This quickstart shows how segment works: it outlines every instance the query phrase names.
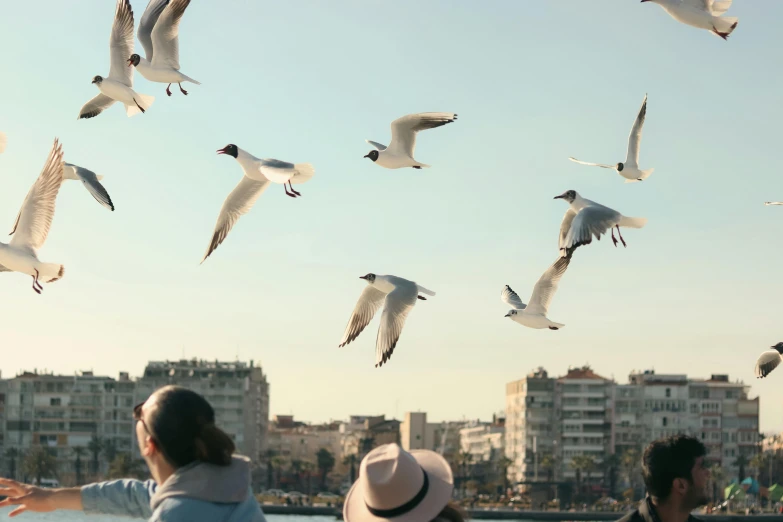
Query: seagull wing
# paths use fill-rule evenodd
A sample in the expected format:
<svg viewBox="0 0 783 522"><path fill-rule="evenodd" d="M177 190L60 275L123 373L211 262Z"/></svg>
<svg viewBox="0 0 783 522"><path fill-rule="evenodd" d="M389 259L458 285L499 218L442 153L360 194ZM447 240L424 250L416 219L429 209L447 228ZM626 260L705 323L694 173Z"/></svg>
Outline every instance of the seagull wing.
<svg viewBox="0 0 783 522"><path fill-rule="evenodd" d="M165 65L177 70L180 68L179 59L178 38L179 24L184 13L191 0L171 0L155 24L151 35L154 51L154 56L152 60L152 65L158 67Z"/></svg>
<svg viewBox="0 0 783 522"><path fill-rule="evenodd" d="M711 4L710 9L711 13L715 16L721 16L730 8L732 4L732 0L725 0L719 1L711 0Z"/></svg>
<svg viewBox="0 0 783 522"><path fill-rule="evenodd" d="M509 305L514 309L520 310L526 308L526 306L521 300L517 293L510 288L510 286L506 285L503 290L501 294L501 300L505 303Z"/></svg>
<svg viewBox="0 0 783 522"><path fill-rule="evenodd" d="M111 64L109 78L124 84L131 88L133 84L133 67L128 66L128 60L133 53L134 37L133 33L134 29L134 22L133 13L130 5L129 0L117 0L115 15L110 38L110 60Z"/></svg>
<svg viewBox="0 0 783 522"><path fill-rule="evenodd" d="M102 93L100 93L85 104L80 110L78 119L85 119L92 118L98 115L113 104L116 101Z"/></svg>
<svg viewBox="0 0 783 522"><path fill-rule="evenodd" d="M11 270L6 267L2 265L0 265L0 272L10 272Z"/></svg>
<svg viewBox="0 0 783 522"><path fill-rule="evenodd" d="M693 8L707 12L710 12L710 7L713 0L682 0L682 4L689 6Z"/></svg>
<svg viewBox="0 0 783 522"><path fill-rule="evenodd" d="M569 206L565 213L561 224L559 236L559 249L565 249L565 240L567 235L570 230L573 221L577 213Z"/></svg>
<svg viewBox="0 0 783 522"><path fill-rule="evenodd" d="M781 355L775 350L769 350L762 353L759 357L755 366L755 374L757 378L764 378L781 363Z"/></svg>
<svg viewBox="0 0 783 522"><path fill-rule="evenodd" d="M629 136L626 163L628 165L639 166L639 158L640 144L642 136L642 130L646 115L647 109L647 96L646 94Z"/></svg>
<svg viewBox="0 0 783 522"><path fill-rule="evenodd" d="M558 287L559 282L569 265L572 257L570 254L563 257L559 257L545 272L537 282L530 298L527 313L547 315L549 305Z"/></svg>
<svg viewBox="0 0 783 522"><path fill-rule="evenodd" d="M152 33L154 27L159 18L168 4L170 0L150 0L150 1L142 16L137 33L138 38L144 48L147 60L151 62L153 57L154 50L153 46Z"/></svg>
<svg viewBox="0 0 783 522"><path fill-rule="evenodd" d="M419 131L439 127L455 121L457 119L457 115L453 113L431 112L433 113L421 113L404 116L393 121L391 125L392 140L388 148L396 153L404 154L412 158L414 154L416 135Z"/></svg>
<svg viewBox="0 0 783 522"><path fill-rule="evenodd" d="M74 177L82 182L90 194L102 205L114 212L114 206L107 191L99 181L97 175L93 172L87 169L71 164L65 163L66 168L70 168Z"/></svg>
<svg viewBox="0 0 783 522"><path fill-rule="evenodd" d="M238 184L225 200L218 217L213 235L208 248L201 262L202 264L206 259L225 239L232 228L236 223L241 215L246 214L253 206L259 197L268 186L270 181L257 181L244 176Z"/></svg>
<svg viewBox="0 0 783 522"><path fill-rule="evenodd" d="M54 215L56 199L63 180L63 153L61 143L56 139L41 173L29 192L21 208L12 232L13 237L9 244L18 248L24 248L34 252L43 245L49 232Z"/></svg>
<svg viewBox="0 0 783 522"><path fill-rule="evenodd" d="M377 142L369 140L364 140L368 143L374 146L377 150L382 151L387 149L387 146Z"/></svg>
<svg viewBox="0 0 783 522"><path fill-rule="evenodd" d="M413 282L406 284L398 285L387 297L376 341L376 367L381 366L390 359L398 341L407 316L417 301L418 289Z"/></svg>
<svg viewBox="0 0 783 522"><path fill-rule="evenodd" d="M772 206L783 205L783 202L765 202L765 205L768 206Z"/></svg>
<svg viewBox="0 0 783 522"><path fill-rule="evenodd" d="M575 216L561 246L567 253L581 246L591 244L593 236L600 240L600 236L618 223L621 216L618 212L603 206L596 205L583 208Z"/></svg>
<svg viewBox="0 0 783 522"><path fill-rule="evenodd" d="M7 137L4 133L0 132L0 153L4 152L6 148L7 141Z"/></svg>
<svg viewBox="0 0 783 522"><path fill-rule="evenodd" d="M585 165L603 167L601 168L615 169L615 166L613 165L602 164L582 161L569 156L569 160L573 162Z"/></svg>
<svg viewBox="0 0 783 522"><path fill-rule="evenodd" d="M356 339L372 319L384 301L387 294L368 284L363 291L354 309L347 325L343 336L338 346L343 347Z"/></svg>

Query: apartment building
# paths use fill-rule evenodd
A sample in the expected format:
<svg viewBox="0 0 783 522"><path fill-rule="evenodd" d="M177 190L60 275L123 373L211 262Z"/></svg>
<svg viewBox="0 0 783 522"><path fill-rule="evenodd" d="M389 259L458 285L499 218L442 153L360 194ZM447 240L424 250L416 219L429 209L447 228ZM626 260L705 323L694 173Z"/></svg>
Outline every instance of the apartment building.
<svg viewBox="0 0 783 522"><path fill-rule="evenodd" d="M505 434L504 419L494 416L492 422L470 421L459 431L461 451L462 455L470 455L469 463L472 478L481 482L489 482L497 480L502 472L500 468L501 461L505 456Z"/></svg>
<svg viewBox="0 0 783 522"><path fill-rule="evenodd" d="M555 379L548 377L545 370L539 369L524 379L506 384L506 456L514 461L508 477L517 482L534 480L537 454L539 464L545 455L555 461L553 477L558 480L574 480L573 457L580 455L590 455L597 465L592 482L597 483L601 478L600 465L611 454L621 455L632 449L639 451L655 439L680 433L690 434L701 439L708 448L708 462L724 467L729 478L736 478L739 470L736 460L740 454L749 460L759 449L759 398L749 398L750 387L741 382L731 381L727 375L711 375L709 379L690 378L683 374L658 374L652 370L630 372L627 383L618 384L586 367L570 369L565 376ZM539 480L548 475L539 467Z"/></svg>
<svg viewBox="0 0 783 522"><path fill-rule="evenodd" d="M239 452L255 460L262 459L267 448L267 437L269 418L269 386L265 375L260 366L256 366L252 359L249 363L210 361L193 359L174 361L151 361L146 365L143 376L136 380L135 395L136 404L145 400L157 389L166 385L179 385L197 392L204 396L215 410L216 423L233 438Z"/></svg>

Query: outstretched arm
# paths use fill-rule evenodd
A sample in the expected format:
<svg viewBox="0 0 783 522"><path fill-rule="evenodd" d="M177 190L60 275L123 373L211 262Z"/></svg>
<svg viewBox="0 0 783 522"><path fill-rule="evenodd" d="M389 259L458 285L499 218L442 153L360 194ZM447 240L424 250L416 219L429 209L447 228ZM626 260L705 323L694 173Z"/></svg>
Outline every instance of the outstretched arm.
<svg viewBox="0 0 783 522"><path fill-rule="evenodd" d="M77 510L83 510L81 488L75 488L47 489L20 483L12 480L0 478L0 495L8 497L0 502L0 507L11 506L18 506L8 515L13 517L26 511L37 512L48 512L60 509Z"/></svg>

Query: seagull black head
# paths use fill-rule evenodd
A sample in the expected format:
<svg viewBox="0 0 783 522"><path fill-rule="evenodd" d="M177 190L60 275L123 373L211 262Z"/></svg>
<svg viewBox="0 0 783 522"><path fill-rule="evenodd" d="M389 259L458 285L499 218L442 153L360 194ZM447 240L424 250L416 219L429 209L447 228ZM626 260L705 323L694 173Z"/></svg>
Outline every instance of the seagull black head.
<svg viewBox="0 0 783 522"><path fill-rule="evenodd" d="M379 156L379 151L375 150L373 150L363 157L366 158L370 158L373 162L377 161L377 160Z"/></svg>
<svg viewBox="0 0 783 522"><path fill-rule="evenodd" d="M360 279L364 279L369 283L374 283L375 279L376 279L376 275L372 273L369 273L364 276L361 276Z"/></svg>
<svg viewBox="0 0 783 522"><path fill-rule="evenodd" d="M575 199L577 195L575 190L569 190L564 193L560 195L553 198L554 199L563 199L570 203L572 203Z"/></svg>
<svg viewBox="0 0 783 522"><path fill-rule="evenodd" d="M91 83L95 84L99 84L103 81L103 77L102 77L99 75L98 75L94 77Z"/></svg>
<svg viewBox="0 0 783 522"><path fill-rule="evenodd" d="M219 154L226 154L231 156L235 158L235 160L238 156L238 148L237 146L233 144L229 144L224 147L224 148L217 150L218 155Z"/></svg>
<svg viewBox="0 0 783 522"><path fill-rule="evenodd" d="M783 354L783 342L778 342L777 344L771 347L771 348L776 350L778 353Z"/></svg>
<svg viewBox="0 0 783 522"><path fill-rule="evenodd" d="M140 62L140 56L141 55L133 53L128 60L128 66L138 66Z"/></svg>
<svg viewBox="0 0 783 522"><path fill-rule="evenodd" d="M510 317L517 314L517 311L515 310L511 310L503 317Z"/></svg>
<svg viewBox="0 0 783 522"><path fill-rule="evenodd" d="M624 168L624 164L621 162L616 165L616 170L621 173Z"/></svg>

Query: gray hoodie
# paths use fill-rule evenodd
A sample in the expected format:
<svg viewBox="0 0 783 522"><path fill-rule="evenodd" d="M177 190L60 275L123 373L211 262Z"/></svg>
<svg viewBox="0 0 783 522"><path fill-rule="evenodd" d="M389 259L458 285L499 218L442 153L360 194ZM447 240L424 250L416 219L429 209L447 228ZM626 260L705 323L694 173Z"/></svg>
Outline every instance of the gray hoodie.
<svg viewBox="0 0 783 522"><path fill-rule="evenodd" d="M82 498L83 508L86 513L95 513L130 516L147 519L151 522L266 522L263 514L252 493L250 485L251 475L250 459L242 456L234 456L231 465L223 467L204 463L194 463L179 469L159 487L152 479L144 482L126 479L92 484L82 487Z"/></svg>

